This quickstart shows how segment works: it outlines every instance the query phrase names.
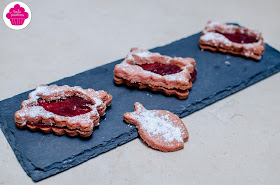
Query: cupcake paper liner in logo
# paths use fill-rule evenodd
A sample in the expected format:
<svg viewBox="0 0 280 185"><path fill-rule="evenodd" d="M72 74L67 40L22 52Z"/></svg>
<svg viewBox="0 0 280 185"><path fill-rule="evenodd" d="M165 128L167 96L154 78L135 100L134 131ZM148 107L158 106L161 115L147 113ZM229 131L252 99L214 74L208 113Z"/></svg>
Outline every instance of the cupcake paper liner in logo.
<svg viewBox="0 0 280 185"><path fill-rule="evenodd" d="M3 18L6 25L12 29L16 29L17 30L25 28L30 22L31 20L31 12L28 6L25 4L21 2L13 2L6 6L6 7L3 13Z"/></svg>

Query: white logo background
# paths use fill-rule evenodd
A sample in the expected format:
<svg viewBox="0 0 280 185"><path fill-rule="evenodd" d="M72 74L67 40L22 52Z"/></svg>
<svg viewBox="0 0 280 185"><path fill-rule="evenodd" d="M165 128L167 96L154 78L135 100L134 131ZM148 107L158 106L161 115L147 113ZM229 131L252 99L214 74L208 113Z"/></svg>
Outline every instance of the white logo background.
<svg viewBox="0 0 280 185"><path fill-rule="evenodd" d="M27 5L21 2L17 1L13 2L7 5L5 9L4 10L3 15L3 19L6 25L10 28L15 30L19 30L24 28L30 23L31 19L31 11ZM7 12L8 13L10 12L8 11L16 5L17 4L18 4L25 9L25 11L29 14L27 20L26 18L24 22L23 25L12 25L10 21L11 20L6 17Z"/></svg>

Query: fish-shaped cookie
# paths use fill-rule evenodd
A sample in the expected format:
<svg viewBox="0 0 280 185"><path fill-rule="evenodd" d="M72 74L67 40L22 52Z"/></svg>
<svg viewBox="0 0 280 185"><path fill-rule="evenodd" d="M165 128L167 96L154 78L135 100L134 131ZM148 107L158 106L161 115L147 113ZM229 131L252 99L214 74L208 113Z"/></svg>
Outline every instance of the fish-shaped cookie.
<svg viewBox="0 0 280 185"><path fill-rule="evenodd" d="M184 142L188 141L189 134L182 120L176 115L168 111L164 110L147 110L141 103L137 102L134 105L135 112L128 112L123 115L125 121L130 124L136 125L140 136L148 145L155 149L165 152L171 152L179 150L184 148Z"/></svg>

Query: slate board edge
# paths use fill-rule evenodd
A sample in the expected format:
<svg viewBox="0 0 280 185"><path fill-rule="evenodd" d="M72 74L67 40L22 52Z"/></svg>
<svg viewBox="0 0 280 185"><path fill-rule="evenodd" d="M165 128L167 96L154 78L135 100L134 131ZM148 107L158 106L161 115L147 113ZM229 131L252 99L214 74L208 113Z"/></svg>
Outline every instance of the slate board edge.
<svg viewBox="0 0 280 185"><path fill-rule="evenodd" d="M80 164L87 161L88 160L104 153L114 149L121 145L122 145L138 137L138 133L136 128L129 132L125 133L107 142L106 144L96 147L94 147L75 156L71 156L71 157L65 160L58 163L54 163L50 165L48 170L38 170L33 173L31 171L30 176L33 181L37 182L56 174L60 173ZM96 150L96 148L100 148L100 151L96 152L92 152ZM61 164L63 164L66 162L67 165L61 166Z"/></svg>
<svg viewBox="0 0 280 185"><path fill-rule="evenodd" d="M175 114L182 118L203 108L214 103L231 95L248 87L268 77L273 75L280 71L280 65L276 65L272 68L269 68L271 69L259 73L249 79L249 80L241 82L239 85L231 87L228 87L227 89L218 92L212 96L207 98L200 101L195 104L189 105L191 106L186 107L185 111L177 112ZM193 106L198 106L189 110L186 108L191 107L195 107ZM230 92L229 94L225 93L226 94L221 94L224 92ZM217 98L212 98L215 97Z"/></svg>
<svg viewBox="0 0 280 185"><path fill-rule="evenodd" d="M2 132L5 136L12 149L15 154L17 159L20 163L22 167L27 174L27 175L31 177L33 181L37 182L55 174L59 173L71 168L72 167L82 163L90 159L90 158L75 164L72 164L71 167L66 168L58 172L48 173L47 172L47 171L42 172L42 170L38 169L37 168L38 173L32 173L32 171L36 170L36 167L31 163L29 159L22 154L16 150L15 143L14 136L13 138L13 133L5 126L2 120L1 111L0 114L0 127ZM123 58L112 62L86 70L81 72L55 81L48 84L49 85L57 83L59 81L76 76L80 75L86 72L88 72L96 68L101 68L112 63L119 63L125 59ZM194 35L196 34L192 34L192 35L189 36L184 38L178 39L168 44L150 49L148 50L156 50L167 45L175 43L186 39ZM29 93L35 89L31 89L13 96L0 101L0 104L4 101L8 100L26 93ZM136 134L137 135L132 138L128 138L128 140L114 147L115 148L120 145L128 142L138 137L138 133L136 129L135 128L135 132L130 135ZM103 152L97 155L90 157L92 158L106 152L105 149ZM54 168L50 168L54 165L51 165L47 167L51 170ZM29 163L24 163L24 161L29 161ZM67 159L63 161L67 161L69 159ZM202 32L198 32L197 35L198 34ZM72 163L68 163L66 164L70 164Z"/></svg>
<svg viewBox="0 0 280 185"><path fill-rule="evenodd" d="M217 93L214 95L196 103L189 106L190 107L196 107L190 110L186 109L187 110L180 113L174 113L181 117L181 118L186 116L207 106L235 93L238 91L239 91L268 77L280 71L280 65L277 65L272 68L269 69L271 70L266 70L259 73L253 76L249 79L240 83L240 84L233 87L229 87L226 89ZM135 128L136 136L134 137L137 137L138 136L137 131ZM154 48L153 51L159 48L161 47L156 47L158 48ZM98 155L93 155L92 158L96 156ZM131 140L134 139L133 137ZM225 94L222 93L226 92L225 93ZM117 60L116 63L118 62ZM215 97L217 98L212 98ZM51 167L46 167L49 168Z"/></svg>
<svg viewBox="0 0 280 185"><path fill-rule="evenodd" d="M0 111L0 127L8 142L15 155L17 159L21 165L23 169L27 174L27 175L31 177L31 174L28 169L34 168L35 169L31 162L25 164L23 159L25 159L28 161L30 160L24 156L26 155L23 155L19 152L18 151L15 146L15 142L13 134L13 132L7 129L9 128L3 125L6 125L6 122L2 121L2 116Z"/></svg>
<svg viewBox="0 0 280 185"><path fill-rule="evenodd" d="M110 149L104 150L100 153L93 156L91 156L84 160L78 161L74 161L72 164L68 163L69 166L60 168L56 171L55 163L54 163L46 168L50 169L46 171L38 169L36 173L29 172L37 169L31 164L25 164L22 159L26 157L22 155L15 149L13 150L18 160L26 173L31 177L33 181L37 182L55 174L62 172L88 160L112 149L118 146L130 141L138 136L136 128L132 134L130 139L124 142L117 143L117 145ZM280 70L280 65L277 65L272 68L264 73L260 73L252 78L246 82L242 82L237 86L233 87L234 90L231 93L223 95L223 91L218 92L213 96L218 96L222 94L221 96L215 99L215 101L207 101L209 98L202 100L195 104L191 105L192 107L198 105L197 107L190 110L183 111L174 113L181 117L184 117L211 104L228 96L234 93L247 87L247 86L243 84L247 84L251 85L277 72ZM4 128L4 123L0 120L0 126L5 136L10 136L6 138L11 146L15 145L13 134L11 131ZM53 84L61 80L79 75L88 71L93 70L91 69L87 70L72 76L66 77L49 84ZM109 64L114 63L118 63L124 59L119 60L103 65L93 68L93 69L97 68L101 68ZM19 94L1 101L0 102L4 101L28 92L33 91L31 90ZM170 44L186 39L196 34L192 35L175 41ZM149 49L154 51L169 44L151 49ZM29 166L34 169L29 170L27 166ZM261 74L266 74L263 76L258 76ZM52 168L53 164L55 166ZM202 32L196 33L198 34ZM272 47L274 49L277 51L276 49ZM69 159L63 161L67 161ZM1 119L1 112L0 117ZM16 147L11 147L14 148Z"/></svg>
<svg viewBox="0 0 280 185"><path fill-rule="evenodd" d="M5 129L8 128L2 125L7 124L2 121L2 117L0 112L0 127L9 143L22 167L27 174L35 182L41 181L42 180L53 175L60 173L80 164L90 159L116 148L117 147L126 143L138 137L138 133L136 128L135 128L130 132L125 133L107 142L106 144L95 147L92 148L69 158L65 159L65 160L58 163L54 163L51 165L46 168L48 169L39 169L34 166L30 161L30 160L23 155L19 152L17 150L15 146L14 148L15 143L13 133L9 130ZM101 150L98 152L93 153L91 152L96 150L97 147ZM29 163L24 163L25 160L30 162ZM68 164L66 165L62 165L61 167L61 164Z"/></svg>

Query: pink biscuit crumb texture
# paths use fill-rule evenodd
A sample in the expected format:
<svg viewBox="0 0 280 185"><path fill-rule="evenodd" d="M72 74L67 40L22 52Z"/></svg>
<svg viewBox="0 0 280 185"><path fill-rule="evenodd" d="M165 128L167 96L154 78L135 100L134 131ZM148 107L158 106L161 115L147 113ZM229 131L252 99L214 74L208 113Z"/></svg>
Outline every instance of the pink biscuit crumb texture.
<svg viewBox="0 0 280 185"><path fill-rule="evenodd" d="M7 18L10 19L12 25L23 25L24 21L29 17L29 15L26 11L25 13L25 9L18 4L16 4L13 9L12 7L6 15Z"/></svg>
<svg viewBox="0 0 280 185"><path fill-rule="evenodd" d="M147 144L149 146L155 149L165 152L171 152L179 150L184 148L184 144L188 139L189 135L187 129L181 119L176 115L168 111L164 110L147 110L140 102L135 102L134 107L134 112L128 112L123 115L124 119L127 123L136 125L140 136Z"/></svg>

